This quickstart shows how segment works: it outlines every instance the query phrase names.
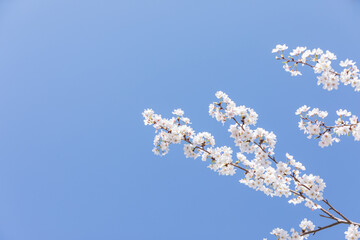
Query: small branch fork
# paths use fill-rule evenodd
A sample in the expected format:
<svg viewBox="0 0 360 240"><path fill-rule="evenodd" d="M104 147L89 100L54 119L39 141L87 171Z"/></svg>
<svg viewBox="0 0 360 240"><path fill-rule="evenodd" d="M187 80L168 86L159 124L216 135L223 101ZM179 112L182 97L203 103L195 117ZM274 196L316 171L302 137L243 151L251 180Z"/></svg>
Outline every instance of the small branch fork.
<svg viewBox="0 0 360 240"><path fill-rule="evenodd" d="M347 218L341 213L332 206L328 201L328 200L325 199L321 201L323 202L330 207L329 208L328 211L321 207L320 210L324 212L326 215L319 214L322 217L326 218L336 221L331 224L327 225L323 227L318 227L317 229L310 231L306 231L302 232L301 236L308 235L306 234L311 234L315 235L315 233L340 224L355 225L359 226L360 228L360 223L357 223L352 221ZM332 210L340 216L342 217L340 218L338 218L329 212L330 210Z"/></svg>

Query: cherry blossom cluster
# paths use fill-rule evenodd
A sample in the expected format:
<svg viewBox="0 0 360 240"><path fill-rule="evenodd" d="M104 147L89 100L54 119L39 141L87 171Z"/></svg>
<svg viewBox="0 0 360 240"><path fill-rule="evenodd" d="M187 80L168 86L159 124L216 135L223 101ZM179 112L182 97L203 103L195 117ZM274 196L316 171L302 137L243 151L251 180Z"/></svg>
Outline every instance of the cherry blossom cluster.
<svg viewBox="0 0 360 240"><path fill-rule="evenodd" d="M303 219L299 226L300 226L301 230L301 232L294 231L293 227L290 231L291 234L289 234L289 232L283 229L279 228L275 228L270 234L275 235L278 240L300 240L307 239L309 235L309 232L311 232L315 229L315 225L309 220L305 219Z"/></svg>
<svg viewBox="0 0 360 240"><path fill-rule="evenodd" d="M302 163L295 160L288 152L284 161L276 161L274 151L277 140L274 133L261 128L254 128L258 118L258 114L253 109L242 106L238 106L224 93L220 91L215 94L218 101L209 105L209 114L224 125L225 121L231 121L229 128L230 136L239 150L236 155L237 161L233 161L233 150L228 146L216 147L214 137L208 132L197 133L189 126L191 123L189 118L184 117L184 112L180 109L176 109L172 112L175 116L169 119L163 118L151 109L147 109L142 113L145 125L152 125L156 130L156 135L154 139L154 153L162 156L168 153L170 145L184 142L184 153L187 158L200 158L204 161L211 160L209 168L221 175L234 175L237 169L243 171L244 175L240 182L257 191L261 191L270 196L279 196L292 197L288 202L295 205L301 203L313 210L318 209L323 213L322 217L333 220L332 224L316 229L312 222L305 219L300 224L301 232L297 232L293 229L289 232L279 228L274 229L271 233L279 239L306 239L308 234L317 232L339 224L347 224L351 226L345 233L346 239L359 239L359 233L358 228L360 224L351 221L338 211L322 196L326 186L323 180L318 176L301 173L306 170ZM300 128L311 136L321 138L321 146L327 146L337 139L330 134L342 135L352 133L356 141L360 139L358 118L346 110L337 110L338 118L335 126L325 126L324 119L329 113L304 106L295 111L301 117ZM322 207L320 201L328 206L329 211ZM335 212L340 217L336 217L331 211ZM279 49L283 49L287 46L280 46ZM253 156L249 159L245 154Z"/></svg>
<svg viewBox="0 0 360 240"><path fill-rule="evenodd" d="M289 202L293 204L304 202L306 206L312 209L317 209L321 207L312 200L322 201L323 197L323 192L326 185L320 177L312 175L300 174L305 168L301 163L294 160L293 156L286 154L287 158L287 162L276 161L274 155L274 150L276 143L276 135L261 128L251 129L250 125L255 125L258 115L255 111L244 106L238 106L224 93L220 91L215 94L219 101L209 105L209 114L222 123L227 120L232 120L236 123L229 126L230 137L234 139L235 145L239 147L240 152L236 154L238 159L237 164L242 163L246 170L245 176L240 182L257 191L263 191L266 195L282 197L281 196L289 197L294 194L294 197ZM244 153L249 154L254 154L254 159L248 160ZM236 117L240 118L239 122ZM275 162L275 166L271 165Z"/></svg>
<svg viewBox="0 0 360 240"><path fill-rule="evenodd" d="M283 68L293 76L302 75L298 68L299 65L312 67L315 73L320 74L317 78L318 80L317 84L323 86L323 89L330 90L337 89L341 81L345 85L351 85L356 91L360 91L360 75L358 67L354 64L357 64L351 60L347 59L344 61L340 61L340 66L344 69L339 73L334 70L331 65L333 60L337 59L336 55L328 51L325 52L319 48L315 49L309 50L305 47L298 47L294 49L290 52L289 56L285 57L284 52L289 48L285 45L277 45L272 51L272 53L277 53L276 59L283 61Z"/></svg>
<svg viewBox="0 0 360 240"><path fill-rule="evenodd" d="M345 233L345 238L348 240L356 240L360 238L360 231L357 229L360 227L353 224L351 224L348 228L347 232L346 230Z"/></svg>
<svg viewBox="0 0 360 240"><path fill-rule="evenodd" d="M353 115L349 111L340 109L341 110L336 111L338 118L335 122L335 125L331 126L326 125L324 120L328 114L326 111L321 111L317 108L309 109L311 108L305 105L296 110L295 114L300 116L299 126L300 130L303 130L305 134L308 134L308 138L310 139L314 137L316 139L320 138L319 145L321 147L326 147L330 145L334 142L340 142L339 136L352 134L355 141L360 141L360 126L359 121L357 116Z"/></svg>
<svg viewBox="0 0 360 240"><path fill-rule="evenodd" d="M263 191L266 195L292 197L288 202L295 205L302 202L312 210L319 209L326 214L326 218L332 219L336 223L314 230L313 224L305 219L300 225L302 229L301 234L291 229L291 234L284 230L276 228L272 233L280 239L305 239L309 233L313 233L341 223L359 225L349 220L331 206L329 202L322 197L326 185L320 177L300 172L306 169L301 163L295 160L293 156L286 154L286 161L276 161L274 151L276 143L276 135L261 128L252 129L251 126L256 124L259 115L253 110L244 106L238 106L224 93L220 91L215 94L219 101L209 105L209 114L224 124L228 120L235 122L229 126L230 137L234 139L235 145L241 150L236 155L238 160L234 162L232 157L233 151L229 146L215 147L215 141L212 135L207 132L196 133L190 126L190 119L185 117L181 108L173 111L174 117L169 119L163 118L150 109L146 109L143 113L145 125L153 125L157 133L154 139L154 153L160 155L168 154L170 144L184 142L184 152L186 157L196 158L200 157L204 161L211 160L209 168L222 175L234 175L239 168L245 173L240 182L254 189ZM337 218L318 203L320 201L326 204L342 218ZM243 154L254 154L253 159L249 159ZM341 110L338 114L348 116L348 112ZM317 114L325 117L328 113L322 112Z"/></svg>
<svg viewBox="0 0 360 240"><path fill-rule="evenodd" d="M222 102L217 103L217 102L214 103L209 105L209 114L218 121L222 122L223 123L227 120L232 119L237 116L241 117L241 121L248 125L255 125L257 121L258 117L258 115L253 109L247 108L244 106L236 106L236 104L224 93L220 91L218 91L215 95L218 99L222 99ZM224 103L226 104L226 108L224 109L220 108L218 104ZM225 110L223 111L220 110Z"/></svg>
<svg viewBox="0 0 360 240"><path fill-rule="evenodd" d="M204 161L211 159L211 163L208 167L222 175L234 175L236 171L233 164L231 147L219 147L213 148L215 141L214 137L209 132L201 132L196 134L194 130L189 126L190 122L190 119L183 116L184 112L180 109L173 110L173 114L176 116L169 119L163 118L159 115L154 113L153 109L146 109L142 114L144 118L144 125L152 125L156 130L157 134L154 139L154 145L153 152L157 155L166 155L169 151L170 144L178 144L184 141L184 153L187 158L193 158L195 159L199 157Z"/></svg>

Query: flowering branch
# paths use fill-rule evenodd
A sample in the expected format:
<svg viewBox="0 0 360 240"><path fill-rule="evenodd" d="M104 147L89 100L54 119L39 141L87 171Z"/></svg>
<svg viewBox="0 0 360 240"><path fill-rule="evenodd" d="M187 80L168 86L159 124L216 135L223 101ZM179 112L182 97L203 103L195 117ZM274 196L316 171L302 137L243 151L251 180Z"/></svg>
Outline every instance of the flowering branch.
<svg viewBox="0 0 360 240"><path fill-rule="evenodd" d="M317 85L323 85L323 88L330 91L334 89L338 89L339 81L346 85L352 84L350 85L355 88L355 91L360 91L360 75L358 67L354 64L357 64L351 60L347 59L340 62L340 66L344 68L340 73L335 71L331 66L331 61L338 58L332 53L327 50L325 54L322 49L316 48L318 49L309 50L305 47L298 47L292 51L288 57L284 57L284 51L289 48L285 45L277 45L275 49L272 50L272 53L276 53L280 54L275 58L278 60L282 60L283 62L285 71L290 72L292 76L302 75L300 71L297 70L298 65L307 66L311 67L315 73L322 74L316 78L318 78ZM308 63L313 61L313 64Z"/></svg>
<svg viewBox="0 0 360 240"><path fill-rule="evenodd" d="M338 136L345 135L349 135L351 132L355 141L360 141L360 126L359 121L357 116L353 115L351 117L351 112L341 109L336 112L339 117L335 122L335 125L331 126L326 125L324 119L329 114L325 111L320 111L317 107L309 111L310 107L304 105L297 110L295 114L300 116L299 128L304 131L305 134L309 134L308 137L310 140L313 136L316 139L321 138L319 145L321 147L325 147L331 145L333 141L338 142L341 140L336 137L331 136L335 134ZM350 119L345 119L348 117Z"/></svg>
<svg viewBox="0 0 360 240"><path fill-rule="evenodd" d="M169 119L165 119L155 113L150 109L145 110L143 114L145 124L154 126L157 132L160 131L155 137L154 142L155 147L153 151L155 154L164 155L168 152L170 143L178 144L182 141L185 142L184 151L186 157L196 158L201 156L203 161L210 159L211 163L208 167L222 175L235 175L236 169L241 170L245 173L244 177L240 182L256 190L263 191L266 195L282 197L280 196L290 197L292 193L294 196L288 203L297 204L305 201L305 206L314 209L319 209L326 214L321 216L335 221L335 222L315 230L314 226L311 221L305 219L303 225L301 232L292 231L292 236L296 236L300 239L307 237L310 233L314 233L340 224L347 224L356 226L360 225L348 219L331 205L328 201L323 199L322 193L325 187L323 180L317 176L309 175L304 174L300 176L300 171L306 168L299 162L295 161L291 155L286 154L287 162L276 161L274 154L274 150L276 142L276 135L261 128L252 130L249 125L255 125L258 117L257 113L253 110L244 106L236 106L234 102L223 92L217 92L216 95L220 101L209 105L209 114L224 124L226 120L232 120L236 123L230 126L229 131L234 139L235 145L239 147L240 151L237 155L238 160L235 163L232 159L232 149L226 146L214 148L215 141L211 133L203 132L195 134L194 130L189 125L191 121L183 116L184 112L179 109L174 110L175 117ZM317 203L313 200L325 202L340 218L337 217ZM242 153L255 153L255 159L249 161ZM271 233L277 236L288 233L284 230L275 231L276 229ZM240 116L240 120L237 120L236 116ZM276 165L276 168L272 167L272 163ZM240 162L245 166L239 166ZM292 183L294 187L289 187Z"/></svg>

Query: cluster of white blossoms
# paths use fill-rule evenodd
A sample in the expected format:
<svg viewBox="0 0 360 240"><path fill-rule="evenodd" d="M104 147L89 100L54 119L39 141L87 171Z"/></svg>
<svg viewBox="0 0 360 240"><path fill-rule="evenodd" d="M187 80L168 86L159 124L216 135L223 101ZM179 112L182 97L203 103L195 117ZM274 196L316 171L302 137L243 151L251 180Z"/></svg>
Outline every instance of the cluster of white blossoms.
<svg viewBox="0 0 360 240"><path fill-rule="evenodd" d="M276 135L261 128L251 129L250 125L255 125L258 117L254 110L243 106L238 106L224 93L220 91L215 94L219 101L210 104L209 111L210 115L223 123L227 120L231 119L236 123L229 126L230 137L234 139L235 145L239 147L240 152L237 153L238 160L235 164L242 163L246 170L245 177L239 181L257 191L261 191L270 196L287 197L294 196L289 202L293 204L304 202L306 206L312 209L320 208L320 205L316 204L313 200L321 201L323 198L323 191L326 185L321 178L317 176L302 174L300 172L306 169L301 163L294 160L293 156L286 154L287 158L287 162L276 161L274 155L274 151L276 143ZM243 153L255 155L251 161ZM236 117L240 118L238 121Z"/></svg>
<svg viewBox="0 0 360 240"><path fill-rule="evenodd" d="M186 138L193 138L195 134L194 130L189 126L190 122L188 118L183 117L184 112L180 109L174 110L173 114L177 116L170 119L166 119L161 117L161 115L155 114L152 109L146 109L142 114L144 118L144 125L153 125L155 129L160 132L154 138L154 146L153 152L157 155L166 155L169 151L169 147L171 143L179 144L185 135Z"/></svg>
<svg viewBox="0 0 360 240"><path fill-rule="evenodd" d="M204 161L210 158L211 162L208 167L221 175L234 175L236 172L236 168L243 170L245 175L239 182L258 191L259 190L270 196L287 197L293 196L289 203L296 204L304 202L306 206L312 209L317 209L321 207L313 201L322 201L325 184L321 178L317 176L302 174L305 168L300 162L295 161L291 155L287 154L286 161L276 161L274 155L274 151L276 143L276 135L261 128L252 129L250 126L256 124L258 115L254 110L243 106L238 106L224 93L220 91L215 94L219 101L209 105L209 114L213 117L223 123L227 120L232 120L236 124L231 124L229 128L230 137L234 139L235 145L241 150L237 154L237 160L235 163L232 158L233 150L229 147L214 147L215 141L213 137L210 133L206 132L197 133L189 126L190 120L184 117L184 113L180 108L173 111L174 117L167 119L163 118L152 110L148 109L143 112L144 121L145 125L152 125L156 130L157 134L154 139L154 147L153 152L158 155L164 155L168 153L170 144L178 144L185 141L184 152L186 157L195 159L199 157ZM254 158L250 160L243 154L253 154Z"/></svg>
<svg viewBox="0 0 360 240"><path fill-rule="evenodd" d="M232 119L237 116L241 117L241 121L248 125L255 125L259 116L257 114L253 109L247 108L244 106L236 106L236 104L224 93L220 91L218 91L215 95L218 99L222 99L222 103L226 103L226 108L224 109L219 107L218 103L214 103L209 105L209 114L218 121L222 122L223 124L227 119ZM223 110L225 111L220 111Z"/></svg>
<svg viewBox="0 0 360 240"><path fill-rule="evenodd" d="M209 157L212 161L212 165L211 163L208 167L221 175L234 175L235 173L235 168L233 164L232 155L232 149L229 147L224 146L224 147L211 148L205 149L208 151L204 153L203 152L202 160L205 161Z"/></svg>
<svg viewBox="0 0 360 240"><path fill-rule="evenodd" d="M289 232L283 229L279 228L275 228L270 234L274 235L276 236L278 240L300 240L307 239L309 235L309 234L306 233L313 231L315 229L315 225L309 220L305 219L303 219L299 226L300 226L301 230L301 232L294 231L293 227L290 231L291 234L289 234Z"/></svg>
<svg viewBox="0 0 360 240"><path fill-rule="evenodd" d="M284 66L285 71L290 72L292 76L302 75L300 71L297 70L298 65L306 65L313 68L314 72L321 75L317 77L318 79L317 85L323 85L323 88L330 91L334 89L338 89L339 83L341 82L345 85L350 85L355 88L355 91L360 91L360 72L358 68L352 60L347 59L344 61L340 61L340 66L344 69L339 73L334 70L331 65L332 61L338 58L332 53L328 51L325 52L319 48L315 49L309 50L305 47L298 47L294 49L290 53L288 57L284 57L284 51L289 48L285 45L277 45L275 49L272 50L272 53L277 53L276 59L283 60Z"/></svg>
<svg viewBox="0 0 360 240"><path fill-rule="evenodd" d="M358 229L359 227L355 225L351 224L348 228L347 232L346 230L345 233L345 238L348 240L356 240L360 238L360 233Z"/></svg>
<svg viewBox="0 0 360 240"><path fill-rule="evenodd" d="M142 113L145 125L152 125L156 130L157 134L154 139L154 145L153 152L157 155L166 155L169 151L170 144L178 144L184 141L184 153L187 158L196 158L201 157L203 161L210 159L212 161L209 168L217 172L221 175L234 175L236 171L233 164L231 147L221 147L213 148L215 141L213 136L207 132L201 132L196 134L194 130L189 126L190 122L190 119L183 116L184 112L180 109L173 110L173 114L176 116L169 119L162 118L161 115L155 114L152 109L147 109Z"/></svg>
<svg viewBox="0 0 360 240"><path fill-rule="evenodd" d="M328 114L326 111L321 111L317 108L313 108L311 111L309 106L305 105L296 110L295 114L300 116L299 126L300 130L303 130L305 134L308 134L308 138L310 139L314 137L316 139L320 138L319 145L321 147L326 147L330 145L334 142L340 142L339 136L352 134L355 141L360 141L360 126L359 121L357 116L353 115L349 111L340 109L341 110L336 111L338 118L333 126L327 126L324 120Z"/></svg>

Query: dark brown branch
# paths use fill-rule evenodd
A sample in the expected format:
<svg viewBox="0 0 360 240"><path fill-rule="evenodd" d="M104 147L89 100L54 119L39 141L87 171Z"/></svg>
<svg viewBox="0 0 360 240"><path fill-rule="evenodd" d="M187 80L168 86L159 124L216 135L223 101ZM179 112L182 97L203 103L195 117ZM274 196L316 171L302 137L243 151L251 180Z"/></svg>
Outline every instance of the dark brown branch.
<svg viewBox="0 0 360 240"><path fill-rule="evenodd" d="M334 223L333 223L329 225L322 227L318 227L318 229L310 231L304 232L300 235L302 236L313 233L313 235L318 232L323 230L337 225L342 223L344 222L336 222Z"/></svg>
<svg viewBox="0 0 360 240"><path fill-rule="evenodd" d="M327 200L323 199L325 200L321 200L330 207L330 210L332 210L336 212L338 214L345 220L349 223L351 223L351 221L342 214L331 205L328 201L329 200Z"/></svg>

